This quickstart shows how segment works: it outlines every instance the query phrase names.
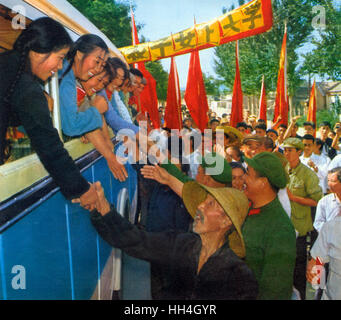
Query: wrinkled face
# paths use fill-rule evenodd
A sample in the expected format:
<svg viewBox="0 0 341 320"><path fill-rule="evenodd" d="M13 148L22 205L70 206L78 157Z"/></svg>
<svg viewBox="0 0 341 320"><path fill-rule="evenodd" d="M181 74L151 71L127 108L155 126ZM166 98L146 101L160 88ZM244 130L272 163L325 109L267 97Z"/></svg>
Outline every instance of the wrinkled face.
<svg viewBox="0 0 341 320"><path fill-rule="evenodd" d="M215 232L218 232L224 229L228 229L232 224L231 220L228 218L223 209L220 205L212 196L208 194L206 200L199 204L195 218L194 217L193 231L199 234L203 234Z"/></svg>
<svg viewBox="0 0 341 320"><path fill-rule="evenodd" d="M339 195L341 194L341 182L338 180L337 173L332 173L328 174L328 186L331 192L336 193Z"/></svg>
<svg viewBox="0 0 341 320"><path fill-rule="evenodd" d="M69 50L69 46L58 51L50 53L44 54L39 53L31 51L29 55L30 58L31 70L34 75L43 81L45 81L52 76L59 70L62 69L64 59Z"/></svg>
<svg viewBox="0 0 341 320"><path fill-rule="evenodd" d="M234 168L233 170L232 168L232 187L238 189L238 190L243 191L244 185L244 173L242 169L238 168Z"/></svg>
<svg viewBox="0 0 341 320"><path fill-rule="evenodd" d="M264 177L260 177L258 174L252 167L248 166L246 174L244 175L244 179L245 185L244 192L248 199L252 201L258 197L259 195L260 190L263 190L264 188Z"/></svg>
<svg viewBox="0 0 341 320"><path fill-rule="evenodd" d="M90 53L86 55L78 50L75 58L74 65L73 69L76 77L83 81L87 81L88 79L101 72L102 72L108 58L108 56L104 50L100 48L96 48Z"/></svg>
<svg viewBox="0 0 341 320"><path fill-rule="evenodd" d="M314 142L312 140L304 139L302 140L304 141L302 141L304 145L304 154L307 158L308 157L313 153L315 146Z"/></svg>

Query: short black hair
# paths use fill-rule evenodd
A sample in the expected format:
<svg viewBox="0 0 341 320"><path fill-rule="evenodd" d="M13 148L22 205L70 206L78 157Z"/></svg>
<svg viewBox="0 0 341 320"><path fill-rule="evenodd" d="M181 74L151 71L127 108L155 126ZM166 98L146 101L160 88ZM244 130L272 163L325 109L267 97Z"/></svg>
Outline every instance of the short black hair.
<svg viewBox="0 0 341 320"><path fill-rule="evenodd" d="M136 76L143 78L144 78L144 77L143 73L139 70L135 68L131 68L130 67L129 72Z"/></svg>
<svg viewBox="0 0 341 320"><path fill-rule="evenodd" d="M280 124L279 127L287 129L287 125L283 124Z"/></svg>
<svg viewBox="0 0 341 320"><path fill-rule="evenodd" d="M246 173L246 169L244 167L241 162L232 162L228 163L230 164L232 170L237 168L241 169L244 173Z"/></svg>
<svg viewBox="0 0 341 320"><path fill-rule="evenodd" d="M311 134L307 134L303 136L302 139L303 141L303 139L307 140L311 140L311 141L315 142L315 140L314 136L310 135Z"/></svg>
<svg viewBox="0 0 341 320"><path fill-rule="evenodd" d="M266 131L267 129L266 125L264 124L266 123L260 123L256 125L255 128L256 129L260 129Z"/></svg>
<svg viewBox="0 0 341 320"><path fill-rule="evenodd" d="M220 121L218 119L214 118L210 120L210 124L214 123L212 122L216 122L220 123Z"/></svg>
<svg viewBox="0 0 341 320"><path fill-rule="evenodd" d="M278 136L278 132L276 130L272 129L268 129L266 132L266 133L270 133L271 132L275 134L277 135L275 136Z"/></svg>
<svg viewBox="0 0 341 320"><path fill-rule="evenodd" d="M314 122L307 121L303 123L303 126L311 126L314 130L316 127L316 126Z"/></svg>
<svg viewBox="0 0 341 320"><path fill-rule="evenodd" d="M242 127L246 129L248 128L247 124L244 122L238 122L236 126L236 128Z"/></svg>
<svg viewBox="0 0 341 320"><path fill-rule="evenodd" d="M331 128L331 125L329 121L322 121L319 125L319 127L325 126L329 126L327 127Z"/></svg>

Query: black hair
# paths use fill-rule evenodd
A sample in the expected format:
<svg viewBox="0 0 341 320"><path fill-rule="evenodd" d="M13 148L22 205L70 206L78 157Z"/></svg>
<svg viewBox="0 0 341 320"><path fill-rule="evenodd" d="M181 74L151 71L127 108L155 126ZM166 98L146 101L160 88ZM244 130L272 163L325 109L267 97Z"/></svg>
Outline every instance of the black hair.
<svg viewBox="0 0 341 320"><path fill-rule="evenodd" d="M244 122L239 122L238 124L237 122L236 128L242 127L246 129L248 128L247 124Z"/></svg>
<svg viewBox="0 0 341 320"><path fill-rule="evenodd" d="M243 163L236 161L238 162L231 162L229 163L231 167L232 170L237 168L241 169L244 173L244 174L246 173L246 169L245 168L242 164Z"/></svg>
<svg viewBox="0 0 341 320"><path fill-rule="evenodd" d="M215 122L221 123L220 122L218 119L214 118L210 120L210 124L211 124Z"/></svg>
<svg viewBox="0 0 341 320"><path fill-rule="evenodd" d="M322 121L319 125L319 127L325 126L329 126L327 127L331 128L331 126L330 122L326 121Z"/></svg>
<svg viewBox="0 0 341 320"><path fill-rule="evenodd" d="M105 69L109 71L107 71L110 77L109 82L110 82L117 77L117 70L119 69L123 69L124 73L124 80L128 79L129 75L129 71L126 64L120 59L117 57L109 57L105 66Z"/></svg>
<svg viewBox="0 0 341 320"><path fill-rule="evenodd" d="M83 59L92 52L96 49L99 48L103 49L106 53L110 53L108 47L104 41L98 36L94 34L85 34L78 38L68 53L66 58L69 62L69 66L68 67L64 72L59 81L60 82L71 69L77 52L78 51L82 52L84 55Z"/></svg>
<svg viewBox="0 0 341 320"><path fill-rule="evenodd" d="M283 124L280 124L279 127L287 129L287 125Z"/></svg>
<svg viewBox="0 0 341 320"><path fill-rule="evenodd" d="M144 78L144 77L143 73L139 70L135 68L131 68L130 67L129 72L136 76L143 78Z"/></svg>
<svg viewBox="0 0 341 320"><path fill-rule="evenodd" d="M311 140L311 141L315 142L315 140L314 136L310 135L311 134L307 134L303 136L302 139L303 141L303 139L307 140Z"/></svg>
<svg viewBox="0 0 341 320"><path fill-rule="evenodd" d="M181 164L181 170L187 175L190 169L190 168L189 164L182 161L183 157L183 153L184 147L183 139L178 137L178 136L173 135L173 136L168 137L167 145L168 151L171 155L173 158L177 158ZM174 151L173 153L171 152Z"/></svg>
<svg viewBox="0 0 341 320"><path fill-rule="evenodd" d="M260 123L256 125L255 128L256 129L260 129L266 131L267 129L266 125L264 124L266 123Z"/></svg>
<svg viewBox="0 0 341 320"><path fill-rule="evenodd" d="M257 122L261 124L261 123L265 123L265 120L263 119L258 119Z"/></svg>
<svg viewBox="0 0 341 320"><path fill-rule="evenodd" d="M320 138L316 138L315 141L315 142L317 146L321 146L319 149L321 150L323 147L325 143Z"/></svg>
<svg viewBox="0 0 341 320"><path fill-rule="evenodd" d="M314 130L316 127L314 122L313 122L307 121L303 123L303 126L311 126Z"/></svg>
<svg viewBox="0 0 341 320"><path fill-rule="evenodd" d="M278 132L276 130L272 129L268 129L266 132L266 133L270 133L271 132L275 134L277 135L275 136L278 136Z"/></svg>
<svg viewBox="0 0 341 320"><path fill-rule="evenodd" d="M43 17L34 21L24 30L21 33L13 45L13 50L20 54L20 61L14 81L10 85L4 100L7 105L10 101L11 97L18 82L25 71L31 72L30 67L29 52L32 51L39 53L46 54L58 51L64 48L71 46L73 42L68 33L60 23L48 17Z"/></svg>

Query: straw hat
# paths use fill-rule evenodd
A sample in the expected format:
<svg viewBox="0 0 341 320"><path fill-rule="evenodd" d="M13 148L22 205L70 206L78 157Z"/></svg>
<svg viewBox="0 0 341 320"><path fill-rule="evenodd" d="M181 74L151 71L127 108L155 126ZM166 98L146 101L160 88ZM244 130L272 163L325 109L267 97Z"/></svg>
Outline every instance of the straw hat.
<svg viewBox="0 0 341 320"><path fill-rule="evenodd" d="M208 193L215 198L231 221L235 229L228 237L229 239L229 246L234 252L238 256L242 258L245 257L245 247L241 230L241 228L248 213L249 207L249 203L247 198L242 191L232 188L213 188L205 186L194 181L191 181L184 184L182 196L183 197L183 201L188 211L193 218L195 217L197 208L206 198Z"/></svg>
<svg viewBox="0 0 341 320"><path fill-rule="evenodd" d="M238 140L240 143L243 139L243 134L237 129L233 127L229 126L217 126L216 131L218 130L222 130L225 132L223 133L227 135L234 140Z"/></svg>

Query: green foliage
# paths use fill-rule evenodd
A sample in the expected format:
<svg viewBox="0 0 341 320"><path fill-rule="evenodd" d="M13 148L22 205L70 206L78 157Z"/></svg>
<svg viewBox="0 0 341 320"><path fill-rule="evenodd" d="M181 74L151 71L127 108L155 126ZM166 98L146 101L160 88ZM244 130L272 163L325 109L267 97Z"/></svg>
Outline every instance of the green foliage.
<svg viewBox="0 0 341 320"><path fill-rule="evenodd" d="M157 82L157 95L159 100L162 101L166 101L167 99L168 76L168 73L164 70L162 65L160 61L157 61L153 62L147 62L145 65L147 69L151 74Z"/></svg>
<svg viewBox="0 0 341 320"><path fill-rule="evenodd" d="M129 5L113 0L67 0L76 8L102 31L118 48L131 45L131 25L130 18L128 15L130 9Z"/></svg>
<svg viewBox="0 0 341 320"><path fill-rule="evenodd" d="M327 78L336 81L341 79L341 50L340 52L341 45L341 6L337 7L334 6L332 0L320 0L318 4L322 5L325 11L326 25L325 29L321 28L316 30L317 34L311 41L315 48L310 52L304 55L304 63L300 71L304 75L318 75L323 78Z"/></svg>
<svg viewBox="0 0 341 320"><path fill-rule="evenodd" d="M296 70L298 65L298 55L296 50L302 46L307 40L313 29L311 23L313 17L312 8L316 3L316 1L310 0L273 0L273 27L269 32L244 39L239 41L239 60L243 93L250 95L259 94L261 89L261 78L264 73L267 92L276 90L280 54L284 32L285 22L287 23L288 38L287 43L287 47L288 67L287 65L289 95L294 95L296 89L299 85L301 81L300 77ZM228 43L215 49L216 53L215 68L218 75L225 81L225 85L232 91L235 74L235 43Z"/></svg>

